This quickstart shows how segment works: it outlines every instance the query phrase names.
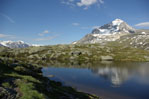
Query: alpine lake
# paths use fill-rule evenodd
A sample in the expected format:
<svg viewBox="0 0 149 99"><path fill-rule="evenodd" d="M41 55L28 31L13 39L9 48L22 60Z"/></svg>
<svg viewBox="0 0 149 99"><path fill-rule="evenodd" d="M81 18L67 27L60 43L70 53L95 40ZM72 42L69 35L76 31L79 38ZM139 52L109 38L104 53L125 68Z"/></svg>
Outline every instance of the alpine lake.
<svg viewBox="0 0 149 99"><path fill-rule="evenodd" d="M101 61L103 62L93 63L83 63L83 64L72 62L68 64L62 63L58 63L56 62L51 65L52 64L47 64L47 66L42 69L43 75L44 76L49 78L49 79L62 82L63 85L70 86L80 91L89 93L94 94L104 99L149 99L149 62L119 62L105 61Z"/></svg>

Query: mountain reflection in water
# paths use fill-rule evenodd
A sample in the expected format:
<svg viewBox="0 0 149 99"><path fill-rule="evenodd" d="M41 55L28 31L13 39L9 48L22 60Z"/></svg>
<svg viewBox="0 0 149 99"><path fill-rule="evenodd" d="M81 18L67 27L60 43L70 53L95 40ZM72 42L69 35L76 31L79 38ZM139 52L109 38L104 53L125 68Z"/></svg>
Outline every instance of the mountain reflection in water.
<svg viewBox="0 0 149 99"><path fill-rule="evenodd" d="M125 98L129 97L130 98L140 99L149 98L148 91L149 93L149 78L148 80L149 74L149 63L145 62L140 63L136 62L110 62L100 62L102 63L90 64L79 64L81 65L75 64L72 65L68 64L64 64L60 65L60 63L51 65L48 67L43 68L43 75L46 76L50 75L54 75L54 77L49 79L60 81L64 83L63 84L67 85L72 86L82 91L93 93L97 95L105 94L105 96L108 95L112 98L109 99L113 99L118 96L125 96ZM111 93L117 95L115 96L110 96L110 95ZM106 93L110 93L110 94L106 94ZM123 98L121 97L120 97L118 98Z"/></svg>
<svg viewBox="0 0 149 99"><path fill-rule="evenodd" d="M135 76L137 75L137 76L141 78L139 79L143 78L145 78L149 77L149 71L148 73L149 69L149 64L148 66L146 65L142 66L143 65L139 66L135 66L128 68L130 67L119 67L109 66L94 68L90 70L97 75L99 75L99 76L104 78L110 80L113 85L121 85L121 84L129 79L130 79ZM144 79L139 81L142 81L142 83L144 82L148 82L149 84L149 79Z"/></svg>

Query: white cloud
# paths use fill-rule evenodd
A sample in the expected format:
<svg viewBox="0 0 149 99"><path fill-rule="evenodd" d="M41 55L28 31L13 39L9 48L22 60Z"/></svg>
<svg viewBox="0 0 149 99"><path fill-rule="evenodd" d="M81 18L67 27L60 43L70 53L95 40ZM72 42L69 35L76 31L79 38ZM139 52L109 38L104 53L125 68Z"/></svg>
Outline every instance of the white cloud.
<svg viewBox="0 0 149 99"><path fill-rule="evenodd" d="M81 7L84 6L85 8L84 7L85 10L89 8L88 7L94 4L99 4L97 5L102 4L105 2L102 0L82 0L79 2L77 2L77 6Z"/></svg>
<svg viewBox="0 0 149 99"><path fill-rule="evenodd" d="M59 36L58 34L55 34L53 35L53 33L47 30L44 30L43 32L38 34L41 37L34 39L35 41L48 41L51 40L57 37L57 36ZM49 35L46 35L46 34L49 34ZM49 33L50 33L50 34ZM49 36L50 35L50 36Z"/></svg>
<svg viewBox="0 0 149 99"><path fill-rule="evenodd" d="M1 34L0 34L0 38L13 38L15 37L11 35Z"/></svg>
<svg viewBox="0 0 149 99"><path fill-rule="evenodd" d="M51 33L47 30L43 31L44 32L37 34L40 36L44 36L46 34Z"/></svg>
<svg viewBox="0 0 149 99"><path fill-rule="evenodd" d="M97 0L82 0L76 4L79 6L89 6L97 2Z"/></svg>
<svg viewBox="0 0 149 99"><path fill-rule="evenodd" d="M95 29L101 27L99 26L93 26L92 29Z"/></svg>
<svg viewBox="0 0 149 99"><path fill-rule="evenodd" d="M141 27L149 27L149 22L141 22L143 23L139 23L134 26Z"/></svg>
<svg viewBox="0 0 149 99"><path fill-rule="evenodd" d="M67 5L69 5L71 7L76 7L74 6L82 7L83 6L85 10L88 9L89 6L96 4L99 6L99 5L104 3L104 1L102 0L61 0L61 3Z"/></svg>
<svg viewBox="0 0 149 99"><path fill-rule="evenodd" d="M40 38L35 39L35 41L46 41L51 40L57 37L59 35L54 35L56 36L51 36Z"/></svg>
<svg viewBox="0 0 149 99"><path fill-rule="evenodd" d="M4 38L8 36L4 34L0 34L0 38Z"/></svg>
<svg viewBox="0 0 149 99"><path fill-rule="evenodd" d="M15 23L15 21L11 18L5 14L1 13L0 14L2 16L12 23Z"/></svg>
<svg viewBox="0 0 149 99"><path fill-rule="evenodd" d="M105 2L103 0L99 0L99 3L103 4Z"/></svg>
<svg viewBox="0 0 149 99"><path fill-rule="evenodd" d="M77 23L72 23L73 26L79 26L81 24Z"/></svg>
<svg viewBox="0 0 149 99"><path fill-rule="evenodd" d="M74 7L75 6L74 1L75 0L61 0L61 3L67 5L71 7Z"/></svg>
<svg viewBox="0 0 149 99"><path fill-rule="evenodd" d="M85 27L81 27L81 29L95 29L101 27L99 26L83 26Z"/></svg>

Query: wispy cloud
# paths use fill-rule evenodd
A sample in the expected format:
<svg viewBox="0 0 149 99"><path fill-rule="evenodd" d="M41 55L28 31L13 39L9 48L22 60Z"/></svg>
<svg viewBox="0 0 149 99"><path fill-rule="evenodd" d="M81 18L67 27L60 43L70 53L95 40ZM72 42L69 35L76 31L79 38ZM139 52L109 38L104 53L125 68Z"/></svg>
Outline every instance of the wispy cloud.
<svg viewBox="0 0 149 99"><path fill-rule="evenodd" d="M81 27L81 29L95 29L101 27L99 26L83 26L85 27Z"/></svg>
<svg viewBox="0 0 149 99"><path fill-rule="evenodd" d="M78 6L79 7L84 7L85 11L86 10L92 5L96 5L95 4L99 6L100 5L104 3L104 1L102 0L62 0L61 3L67 5L71 6L72 7Z"/></svg>
<svg viewBox="0 0 149 99"><path fill-rule="evenodd" d="M73 24L72 22L72 26L79 26L81 30L82 29L93 29L101 27L97 25L93 26L83 26L79 23L78 22L74 22Z"/></svg>
<svg viewBox="0 0 149 99"><path fill-rule="evenodd" d="M80 24L76 22L71 24L74 26L79 26Z"/></svg>
<svg viewBox="0 0 149 99"><path fill-rule="evenodd" d="M12 18L5 14L1 13L0 14L0 15L7 19L9 22L14 23L16 22L12 19Z"/></svg>
<svg viewBox="0 0 149 99"><path fill-rule="evenodd" d="M53 33L48 30L44 30L44 31L38 34L39 37L40 35L40 37L33 40L37 41L48 41L53 39L59 36L59 34L57 34Z"/></svg>
<svg viewBox="0 0 149 99"><path fill-rule="evenodd" d="M77 6L82 7L83 5L85 10L89 8L88 7L92 5L97 4L99 5L104 3L104 1L102 0L82 0L79 2L77 2Z"/></svg>
<svg viewBox="0 0 149 99"><path fill-rule="evenodd" d="M67 5L71 7L75 7L77 5L74 4L74 0L61 0L61 3Z"/></svg>
<svg viewBox="0 0 149 99"><path fill-rule="evenodd" d="M149 22L141 22L143 23L139 23L134 26L141 27L149 27Z"/></svg>
<svg viewBox="0 0 149 99"><path fill-rule="evenodd" d="M92 29L95 29L101 27L99 26L92 26Z"/></svg>
<svg viewBox="0 0 149 99"><path fill-rule="evenodd" d="M16 38L12 35L0 34L0 38Z"/></svg>
<svg viewBox="0 0 149 99"><path fill-rule="evenodd" d="M53 35L55 36L51 36L39 38L35 39L35 41L48 41L53 39L57 37L59 35Z"/></svg>
<svg viewBox="0 0 149 99"><path fill-rule="evenodd" d="M43 35L48 34L51 33L47 30L42 31L44 32L37 34L40 36L45 36Z"/></svg>

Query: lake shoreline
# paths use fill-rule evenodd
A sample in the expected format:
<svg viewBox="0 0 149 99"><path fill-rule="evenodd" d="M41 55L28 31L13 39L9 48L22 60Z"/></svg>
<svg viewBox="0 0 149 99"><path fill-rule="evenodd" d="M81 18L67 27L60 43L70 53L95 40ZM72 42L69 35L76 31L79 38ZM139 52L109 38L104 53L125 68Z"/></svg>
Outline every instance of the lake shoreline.
<svg viewBox="0 0 149 99"><path fill-rule="evenodd" d="M1 93L0 96L1 98L14 99L19 98L24 99L28 98L30 99L34 97L42 99L44 99L47 97L55 99L60 98L71 98L69 97L77 98L82 99L80 98L93 99L100 99L97 96L81 92L79 92L72 88L73 87L64 86L59 82L53 81L47 78L42 76L42 72L41 71L42 67L36 65L26 64L19 62L13 63L10 61L0 60L2 71L1 70L0 83L0 89Z"/></svg>
<svg viewBox="0 0 149 99"><path fill-rule="evenodd" d="M45 67L42 70L44 76L49 78L53 80L62 82L63 85L70 86L80 91L85 92L99 96L104 99L114 99L143 99L141 98L147 99L149 96L146 92L149 91L148 75L149 75L148 71L149 69L149 62L104 62L100 63L100 62L96 64L71 64L57 63L49 64Z"/></svg>
<svg viewBox="0 0 149 99"><path fill-rule="evenodd" d="M141 49L129 47L129 46L116 45L112 43L111 45L111 43L106 45L94 44L85 44L71 45L73 44L65 45L61 45L45 46L35 47L21 48L15 49L5 48L0 50L0 56L1 60L3 60L6 66L12 67L14 68L10 68L15 72L13 74L13 72L7 75L1 76L2 78L6 77L19 78L19 80L15 80L10 82L10 84L6 82L5 84L1 83L3 86L8 87L12 87L16 90L21 91L17 89L23 89L21 90L26 92L24 92L25 94L27 93L32 95L31 93L35 93L39 96L40 97L44 97L44 93L42 94L37 94L38 93L40 93L36 90L32 90L32 89L36 88L40 90L43 92L38 86L42 83L41 87L44 89L43 85L45 85L43 78L42 80L41 68L48 65L47 63L49 63L49 65L57 65L61 67L63 65L67 65L71 67L80 67L91 68L93 63L94 64L99 64L105 65L110 64L116 62L122 62L126 63L133 62L148 62L149 60L149 51ZM49 80L53 83L55 93L50 95L52 96L55 95L55 97L59 95L54 94L58 91L59 94L65 97L64 92L71 93L66 95L67 96L71 96L75 97L75 95L80 96L90 97L94 97L94 94L93 96L89 94L82 93L78 93L76 90L71 87L67 87L62 85L62 83ZM26 91L27 89L31 89L30 93L27 92ZM16 85L21 87L19 88L15 88ZM11 83L16 83L12 86L11 85ZM17 92L13 90L14 94L15 93ZM42 77L47 79L49 79L46 77ZM34 86L34 83L36 83L36 86ZM38 76L40 77L38 80ZM22 96L22 92L20 95ZM61 90L60 92L58 90Z"/></svg>

